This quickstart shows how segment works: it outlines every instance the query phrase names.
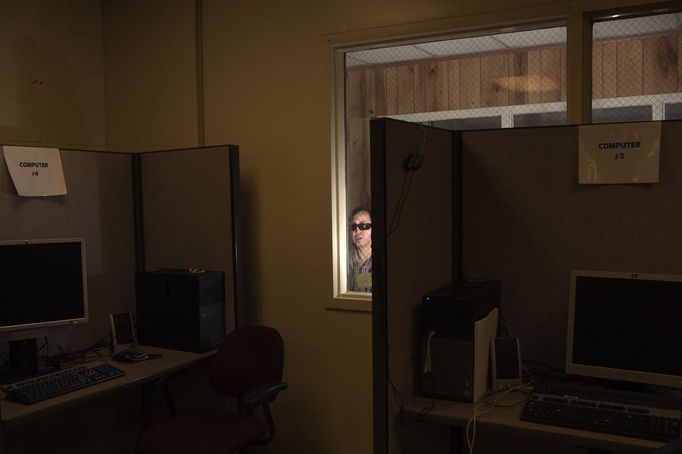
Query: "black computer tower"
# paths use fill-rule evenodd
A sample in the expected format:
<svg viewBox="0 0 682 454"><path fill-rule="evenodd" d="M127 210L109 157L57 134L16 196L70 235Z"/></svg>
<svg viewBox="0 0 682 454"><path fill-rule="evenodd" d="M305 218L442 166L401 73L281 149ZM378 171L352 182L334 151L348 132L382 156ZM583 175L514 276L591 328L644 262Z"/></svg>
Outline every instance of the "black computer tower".
<svg viewBox="0 0 682 454"><path fill-rule="evenodd" d="M222 340L225 334L225 296L224 273L217 271L195 271L172 269L156 269L136 273L137 321L138 340L140 344L193 352L203 352L216 347Z"/></svg>
<svg viewBox="0 0 682 454"><path fill-rule="evenodd" d="M421 388L424 396L468 402L474 402L477 398L476 391L477 371L487 370L487 365L477 364L475 337L475 324L500 306L500 282L488 280L464 280L444 286L424 295L422 307L422 335ZM478 346L489 350L489 339L485 339L486 345ZM487 355L483 360L487 362Z"/></svg>

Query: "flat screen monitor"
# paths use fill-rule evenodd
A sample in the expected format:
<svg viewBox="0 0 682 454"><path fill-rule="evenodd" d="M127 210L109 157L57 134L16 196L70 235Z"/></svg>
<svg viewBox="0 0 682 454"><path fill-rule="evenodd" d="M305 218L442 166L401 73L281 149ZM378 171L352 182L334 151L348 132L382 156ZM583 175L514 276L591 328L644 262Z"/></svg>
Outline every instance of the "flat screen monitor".
<svg viewBox="0 0 682 454"><path fill-rule="evenodd" d="M0 332L13 330L48 327L58 325L84 322L88 320L87 281L84 239L80 239L66 239L7 241L0 241Z"/></svg>
<svg viewBox="0 0 682 454"><path fill-rule="evenodd" d="M573 270L571 276L567 339L566 371L572 374L623 381L682 388L682 355L679 350L682 345L682 276Z"/></svg>

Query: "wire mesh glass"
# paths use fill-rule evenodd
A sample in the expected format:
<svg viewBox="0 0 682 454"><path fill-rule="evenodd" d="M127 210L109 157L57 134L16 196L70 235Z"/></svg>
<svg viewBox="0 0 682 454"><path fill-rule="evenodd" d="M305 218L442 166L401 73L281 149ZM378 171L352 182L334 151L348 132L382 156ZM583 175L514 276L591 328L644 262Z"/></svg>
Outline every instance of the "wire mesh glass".
<svg viewBox="0 0 682 454"><path fill-rule="evenodd" d="M593 24L592 83L592 123L664 120L677 118L675 106L682 102L682 60L679 55L682 48L682 13L675 13L602 21Z"/></svg>
<svg viewBox="0 0 682 454"><path fill-rule="evenodd" d="M351 213L356 207L370 207L369 121L374 118L389 117L454 130L493 129L535 125L566 124L566 27L547 27L530 30L502 33L352 51L345 54L345 190L346 212Z"/></svg>
<svg viewBox="0 0 682 454"><path fill-rule="evenodd" d="M369 119L381 117L389 117L456 130L505 128L518 126L566 124L566 27L549 27L536 29L353 51L345 54L346 74L345 87L346 195L348 213L356 206L369 206Z"/></svg>

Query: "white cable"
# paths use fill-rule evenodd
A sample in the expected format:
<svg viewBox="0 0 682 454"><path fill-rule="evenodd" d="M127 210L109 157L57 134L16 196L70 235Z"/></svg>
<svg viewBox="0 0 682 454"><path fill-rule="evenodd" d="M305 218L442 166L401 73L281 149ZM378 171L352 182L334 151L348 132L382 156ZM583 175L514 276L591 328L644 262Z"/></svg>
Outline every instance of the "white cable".
<svg viewBox="0 0 682 454"><path fill-rule="evenodd" d="M431 342L432 338L435 334L435 331L431 331L428 336L427 341L426 351L425 355L424 366L423 370L424 374L428 374L430 373L432 369L431 362Z"/></svg>
<svg viewBox="0 0 682 454"><path fill-rule="evenodd" d="M532 387L532 382L519 385L500 392L486 394L479 403L474 406L473 415L468 421L465 430L469 454L473 454L476 436L476 423L478 418L492 412L497 406L498 401L499 401L511 393L515 391L530 387ZM478 409L488 404L490 407L478 414ZM484 400L487 396L494 395L494 398L492 402L488 402Z"/></svg>

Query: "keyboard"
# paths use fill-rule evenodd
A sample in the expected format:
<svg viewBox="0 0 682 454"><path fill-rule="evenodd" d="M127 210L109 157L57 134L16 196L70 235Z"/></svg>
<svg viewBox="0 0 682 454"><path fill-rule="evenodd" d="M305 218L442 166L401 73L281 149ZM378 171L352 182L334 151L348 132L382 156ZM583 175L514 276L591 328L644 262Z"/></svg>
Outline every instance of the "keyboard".
<svg viewBox="0 0 682 454"><path fill-rule="evenodd" d="M664 408L648 404L642 401L628 403L614 399L602 400L587 395L558 393L536 388L529 398L521 414L521 420L525 421L618 435L665 442L680 438L682 425L682 411L678 408Z"/></svg>
<svg viewBox="0 0 682 454"><path fill-rule="evenodd" d="M74 367L13 384L4 388L6 399L25 404L31 404L116 378L126 374L123 370L109 364L102 363L95 365Z"/></svg>

